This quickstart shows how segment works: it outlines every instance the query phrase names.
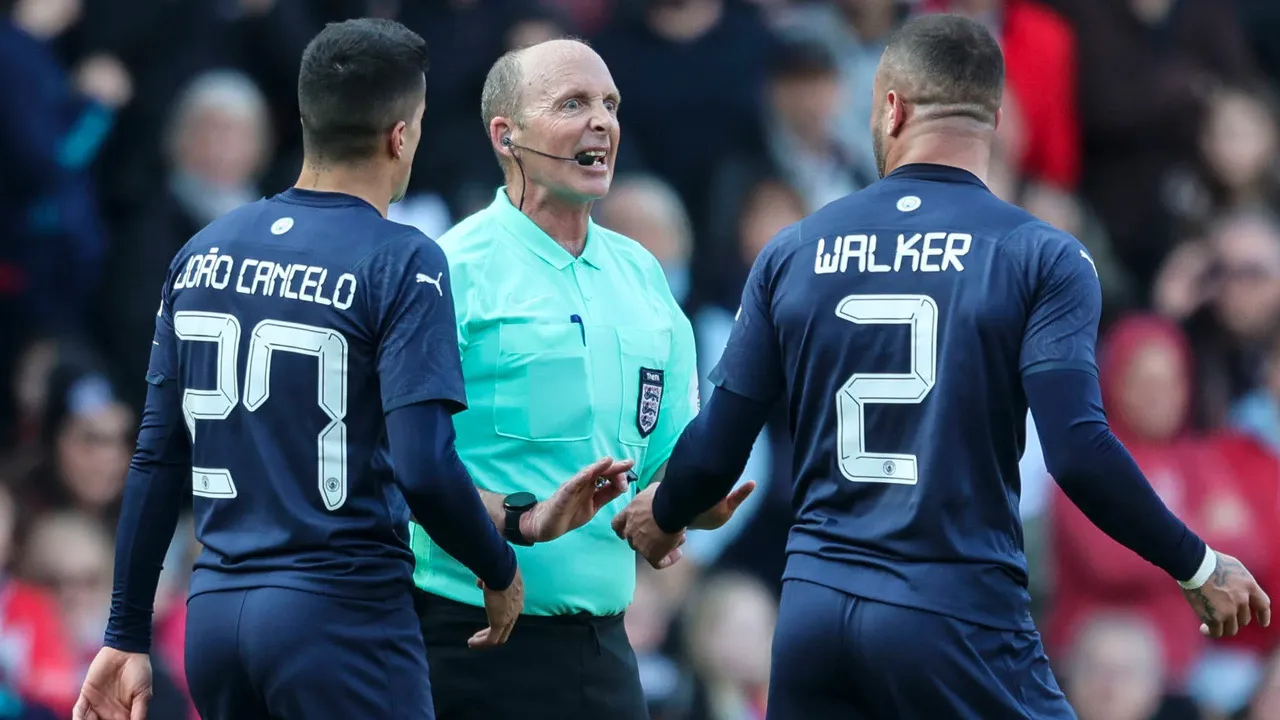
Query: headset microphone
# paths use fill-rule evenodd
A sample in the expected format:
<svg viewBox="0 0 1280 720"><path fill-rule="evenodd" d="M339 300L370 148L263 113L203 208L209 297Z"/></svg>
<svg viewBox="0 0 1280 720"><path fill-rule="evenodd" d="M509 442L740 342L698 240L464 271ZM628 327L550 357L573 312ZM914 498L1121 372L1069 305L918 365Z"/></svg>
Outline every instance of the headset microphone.
<svg viewBox="0 0 1280 720"><path fill-rule="evenodd" d="M547 153L528 147L520 145L514 143L509 136L504 136L501 142L505 146L523 150L545 157L570 162L575 162L581 166L592 166L595 162L596 158L587 152L580 153L571 157L558 156Z"/></svg>

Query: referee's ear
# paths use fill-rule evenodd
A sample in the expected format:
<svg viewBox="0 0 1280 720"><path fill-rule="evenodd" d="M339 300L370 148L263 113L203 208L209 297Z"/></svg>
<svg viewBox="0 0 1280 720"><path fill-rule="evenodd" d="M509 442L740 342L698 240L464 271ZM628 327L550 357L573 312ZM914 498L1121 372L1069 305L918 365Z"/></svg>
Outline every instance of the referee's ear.
<svg viewBox="0 0 1280 720"><path fill-rule="evenodd" d="M514 129L507 118L499 116L492 119L489 125L489 131L491 142L495 152L501 157L510 158L514 157L514 141L512 134Z"/></svg>

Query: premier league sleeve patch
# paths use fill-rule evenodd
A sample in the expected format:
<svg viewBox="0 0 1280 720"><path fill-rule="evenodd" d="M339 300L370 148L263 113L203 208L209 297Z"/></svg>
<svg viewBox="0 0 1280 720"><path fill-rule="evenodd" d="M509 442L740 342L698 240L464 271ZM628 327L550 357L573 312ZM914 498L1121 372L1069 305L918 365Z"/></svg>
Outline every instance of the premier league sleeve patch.
<svg viewBox="0 0 1280 720"><path fill-rule="evenodd" d="M664 388L664 370L640 368L638 404L636 423L641 437L648 437L657 426Z"/></svg>

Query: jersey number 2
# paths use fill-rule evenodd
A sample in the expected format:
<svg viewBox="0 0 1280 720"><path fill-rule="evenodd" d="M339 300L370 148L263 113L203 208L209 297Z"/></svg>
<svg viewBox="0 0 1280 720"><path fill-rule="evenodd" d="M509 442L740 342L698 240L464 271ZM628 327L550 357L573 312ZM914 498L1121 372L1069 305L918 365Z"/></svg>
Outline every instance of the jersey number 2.
<svg viewBox="0 0 1280 720"><path fill-rule="evenodd" d="M346 434L348 345L345 337L332 329L265 319L256 325L250 335L250 343L243 392L243 406L251 413L262 407L270 396L271 363L274 352L289 352L316 357L318 366L317 403L330 420L317 439L319 492L327 509L333 511L343 507L347 494ZM213 389L203 390L186 389L183 398L184 417L193 445L196 440L196 420L222 420L228 418L240 400L237 372L241 326L234 316L222 313L181 311L174 314L174 331L179 340L216 344L216 377ZM223 468L193 467L193 494L203 497L225 499L236 498L237 492L230 470Z"/></svg>
<svg viewBox="0 0 1280 720"><path fill-rule="evenodd" d="M898 324L910 326L911 371L904 373L854 373L836 393L838 428L838 462L841 473L850 481L915 485L919 478L918 458L912 454L878 453L867 450L865 412L867 404L916 404L922 402L934 386L936 378L938 307L932 298L922 295L848 295L838 303L835 314L842 319L858 325L877 325Z"/></svg>

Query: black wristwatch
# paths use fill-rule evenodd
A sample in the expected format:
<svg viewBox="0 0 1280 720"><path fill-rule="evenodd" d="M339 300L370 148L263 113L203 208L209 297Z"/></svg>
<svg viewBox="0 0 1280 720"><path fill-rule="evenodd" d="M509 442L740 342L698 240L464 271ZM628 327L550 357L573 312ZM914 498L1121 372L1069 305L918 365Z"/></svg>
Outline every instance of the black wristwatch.
<svg viewBox="0 0 1280 720"><path fill-rule="evenodd" d="M526 492L517 492L505 496L503 505L505 514L504 537L513 544L527 547L536 544L530 539L524 536L520 528L520 518L535 507L538 501L532 493Z"/></svg>

